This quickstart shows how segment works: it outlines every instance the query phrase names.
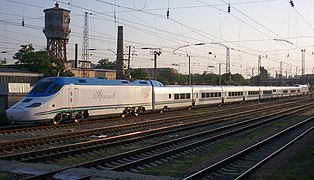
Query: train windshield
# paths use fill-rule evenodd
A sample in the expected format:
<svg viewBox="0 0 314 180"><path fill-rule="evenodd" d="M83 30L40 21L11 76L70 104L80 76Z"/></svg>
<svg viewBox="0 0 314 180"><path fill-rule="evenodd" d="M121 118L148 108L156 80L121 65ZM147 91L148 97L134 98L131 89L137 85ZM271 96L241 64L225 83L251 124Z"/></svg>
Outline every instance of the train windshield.
<svg viewBox="0 0 314 180"><path fill-rule="evenodd" d="M44 79L37 84L31 91L30 94L35 95L38 93L44 93L46 90L55 80L54 78L50 78L48 79Z"/></svg>

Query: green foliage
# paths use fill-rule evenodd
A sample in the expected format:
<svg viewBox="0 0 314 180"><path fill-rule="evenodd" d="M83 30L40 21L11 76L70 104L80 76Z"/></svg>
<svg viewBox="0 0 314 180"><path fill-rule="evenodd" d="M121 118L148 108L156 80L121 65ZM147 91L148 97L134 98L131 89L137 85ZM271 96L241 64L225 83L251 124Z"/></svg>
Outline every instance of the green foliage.
<svg viewBox="0 0 314 180"><path fill-rule="evenodd" d="M158 80L164 84L164 85L173 84L178 84L179 74L175 72L171 69L169 68L165 68L167 69L162 69L162 71L158 72L157 79Z"/></svg>
<svg viewBox="0 0 314 180"><path fill-rule="evenodd" d="M45 75L50 75L51 73L51 64L48 52L46 51L34 51L32 44L27 44L29 45L22 45L20 50L13 56L13 58L19 60L15 62L15 64L22 68L28 69L28 70L33 72L42 73Z"/></svg>
<svg viewBox="0 0 314 180"><path fill-rule="evenodd" d="M140 68L141 69L133 69L135 70L131 71L131 75L132 79L137 79L146 80L150 79L150 78L147 72L144 70Z"/></svg>
<svg viewBox="0 0 314 180"><path fill-rule="evenodd" d="M66 70L65 67L64 62L62 60L58 60L58 61L55 62L57 63L53 63L52 68L52 75L55 76L67 77L71 77L75 75L69 70Z"/></svg>
<svg viewBox="0 0 314 180"><path fill-rule="evenodd" d="M219 81L221 80L221 85L227 85L227 77L229 77L229 85L248 85L250 84L250 80L246 79L240 74L231 74L228 76L224 74L220 76L216 74L211 74L204 73L202 74L192 74L191 76L193 85L220 85ZM161 82L165 85L188 85L189 83L189 75L179 74L171 68L166 68L159 71L158 70L157 76L157 80ZM131 73L132 79L141 79L143 80L152 79L144 69L134 69Z"/></svg>
<svg viewBox="0 0 314 180"><path fill-rule="evenodd" d="M43 74L46 76L71 76L75 75L70 71L65 69L64 62L61 60L56 61L57 63L52 64L49 55L50 54L46 51L35 51L31 43L26 45L22 45L20 50L12 57L17 60L15 63L18 67L29 70L29 71Z"/></svg>
<svg viewBox="0 0 314 180"><path fill-rule="evenodd" d="M262 85L261 82L270 78L270 75L267 70L263 67L261 67L260 70L260 75L259 75L252 77L251 78L251 84L254 85Z"/></svg>
<svg viewBox="0 0 314 180"><path fill-rule="evenodd" d="M107 58L99 60L97 65L96 65L95 69L116 69L116 62L109 61L109 59L105 59Z"/></svg>

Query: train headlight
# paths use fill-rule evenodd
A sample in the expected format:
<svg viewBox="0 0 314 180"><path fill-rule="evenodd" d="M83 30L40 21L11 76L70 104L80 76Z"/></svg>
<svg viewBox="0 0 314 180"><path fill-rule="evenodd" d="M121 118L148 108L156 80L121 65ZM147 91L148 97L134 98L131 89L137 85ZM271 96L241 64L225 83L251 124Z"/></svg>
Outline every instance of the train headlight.
<svg viewBox="0 0 314 180"><path fill-rule="evenodd" d="M42 104L40 103L34 103L28 106L25 107L27 108L31 108L38 107Z"/></svg>

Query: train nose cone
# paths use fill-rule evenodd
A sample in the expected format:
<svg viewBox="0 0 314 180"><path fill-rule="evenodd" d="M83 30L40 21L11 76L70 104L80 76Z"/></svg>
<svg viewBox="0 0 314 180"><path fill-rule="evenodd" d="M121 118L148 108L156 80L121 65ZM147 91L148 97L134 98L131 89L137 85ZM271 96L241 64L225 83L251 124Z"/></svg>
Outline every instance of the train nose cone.
<svg viewBox="0 0 314 180"><path fill-rule="evenodd" d="M16 108L13 108L6 110L6 114L8 119L11 120L18 120L22 119L22 118L24 115L25 111L22 109Z"/></svg>

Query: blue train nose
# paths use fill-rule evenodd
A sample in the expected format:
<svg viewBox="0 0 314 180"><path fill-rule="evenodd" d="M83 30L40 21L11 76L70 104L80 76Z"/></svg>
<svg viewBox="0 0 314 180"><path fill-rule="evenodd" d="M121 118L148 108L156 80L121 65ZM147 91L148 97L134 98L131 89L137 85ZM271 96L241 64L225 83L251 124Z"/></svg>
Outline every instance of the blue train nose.
<svg viewBox="0 0 314 180"><path fill-rule="evenodd" d="M11 108L7 110L6 109L6 114L8 119L11 120L19 120L23 118L25 111L23 109L17 108Z"/></svg>

